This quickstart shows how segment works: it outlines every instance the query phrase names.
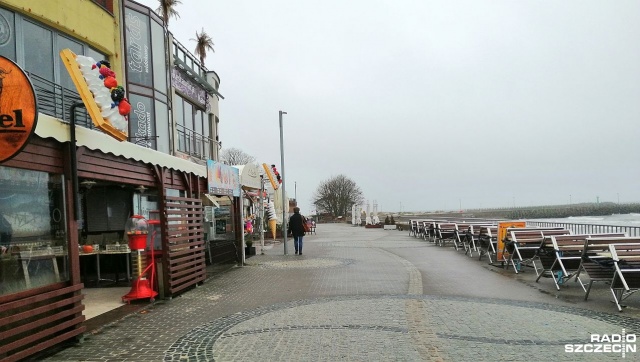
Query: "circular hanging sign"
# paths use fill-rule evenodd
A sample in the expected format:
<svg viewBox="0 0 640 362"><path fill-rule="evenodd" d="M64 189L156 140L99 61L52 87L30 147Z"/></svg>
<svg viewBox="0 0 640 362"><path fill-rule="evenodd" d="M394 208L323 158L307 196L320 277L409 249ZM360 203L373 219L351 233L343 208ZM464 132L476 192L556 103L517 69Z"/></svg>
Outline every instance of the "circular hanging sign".
<svg viewBox="0 0 640 362"><path fill-rule="evenodd" d="M0 163L9 160L20 152L26 145L29 139L34 132L37 124L38 111L35 92L32 83L24 71L10 59L0 56Z"/></svg>

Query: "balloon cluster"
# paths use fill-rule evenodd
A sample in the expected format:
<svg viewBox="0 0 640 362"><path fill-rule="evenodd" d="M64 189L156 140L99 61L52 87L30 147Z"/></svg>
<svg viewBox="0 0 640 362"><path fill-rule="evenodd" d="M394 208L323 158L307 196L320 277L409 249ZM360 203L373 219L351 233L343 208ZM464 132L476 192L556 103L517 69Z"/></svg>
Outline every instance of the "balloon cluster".
<svg viewBox="0 0 640 362"><path fill-rule="evenodd" d="M99 78L103 81L104 86L110 90L111 100L113 101L111 104L111 108L115 108L117 105L119 114L126 117L131 111L131 105L125 97L125 91L123 87L118 85L117 81L115 78L115 73L110 68L110 63L104 59L96 63L92 66L92 70L97 68L100 74Z"/></svg>
<svg viewBox="0 0 640 362"><path fill-rule="evenodd" d="M271 167L272 170L279 184L282 184L282 180L280 175L276 168L276 166L272 164Z"/></svg>

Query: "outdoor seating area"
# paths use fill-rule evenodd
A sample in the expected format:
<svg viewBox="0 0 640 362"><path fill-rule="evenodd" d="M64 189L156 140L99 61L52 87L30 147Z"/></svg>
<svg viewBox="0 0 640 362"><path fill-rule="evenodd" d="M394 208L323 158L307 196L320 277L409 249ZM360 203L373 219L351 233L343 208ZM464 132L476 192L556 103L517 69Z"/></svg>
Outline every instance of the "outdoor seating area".
<svg viewBox="0 0 640 362"><path fill-rule="evenodd" d="M562 227L532 227L521 221L522 227L512 226L507 222L470 220L444 220L416 219L410 221L409 235L430 242L439 247L452 246L454 251L464 250L465 254L473 257L476 252L480 261L486 256L489 264L506 269L512 268L516 274L532 270L536 273L536 283L544 276L552 279L558 291L570 286L567 282L573 279L584 291L586 301L595 282L601 282L609 287L615 304L620 312L624 306L620 303L640 290L640 237L630 237L620 232L610 232L574 234L572 230Z"/></svg>

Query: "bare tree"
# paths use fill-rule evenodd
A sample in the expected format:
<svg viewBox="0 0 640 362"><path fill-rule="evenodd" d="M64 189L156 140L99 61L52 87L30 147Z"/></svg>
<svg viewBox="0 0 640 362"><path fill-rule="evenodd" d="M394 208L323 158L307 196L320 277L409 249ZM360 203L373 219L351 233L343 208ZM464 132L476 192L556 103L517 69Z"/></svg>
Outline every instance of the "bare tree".
<svg viewBox="0 0 640 362"><path fill-rule="evenodd" d="M175 9L178 4L182 4L180 0L158 0L160 6L156 9L156 13L162 16L166 27L167 29L170 17L179 18L179 14Z"/></svg>
<svg viewBox="0 0 640 362"><path fill-rule="evenodd" d="M346 215L348 210L355 204L361 203L364 199L361 191L354 181L342 174L324 181L319 185L314 194L313 199L313 203L316 207L318 211L328 212L334 216L342 216Z"/></svg>
<svg viewBox="0 0 640 362"><path fill-rule="evenodd" d="M246 153L240 149L236 148L223 149L220 155L220 160L224 163L230 165L243 165L253 163L256 161L256 158Z"/></svg>

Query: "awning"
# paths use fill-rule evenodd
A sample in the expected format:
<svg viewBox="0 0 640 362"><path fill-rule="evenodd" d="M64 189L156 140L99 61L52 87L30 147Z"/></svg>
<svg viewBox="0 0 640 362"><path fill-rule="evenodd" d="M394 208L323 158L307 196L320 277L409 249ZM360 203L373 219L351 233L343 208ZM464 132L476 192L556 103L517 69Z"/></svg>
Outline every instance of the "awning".
<svg viewBox="0 0 640 362"><path fill-rule="evenodd" d="M248 164L244 165L237 165L231 166L239 170L240 178L240 184L244 190L250 189L257 190L261 189L260 169L257 164Z"/></svg>
<svg viewBox="0 0 640 362"><path fill-rule="evenodd" d="M121 142L101 132L83 127L76 126L76 138L77 146L83 146L89 149L99 151L150 164L157 165L171 169L191 173L201 177L207 177L207 171L206 166L197 164L180 158L128 142ZM38 116L38 122L35 133L42 138L53 138L60 142L70 142L69 131L69 124L63 122L53 117L40 113Z"/></svg>

